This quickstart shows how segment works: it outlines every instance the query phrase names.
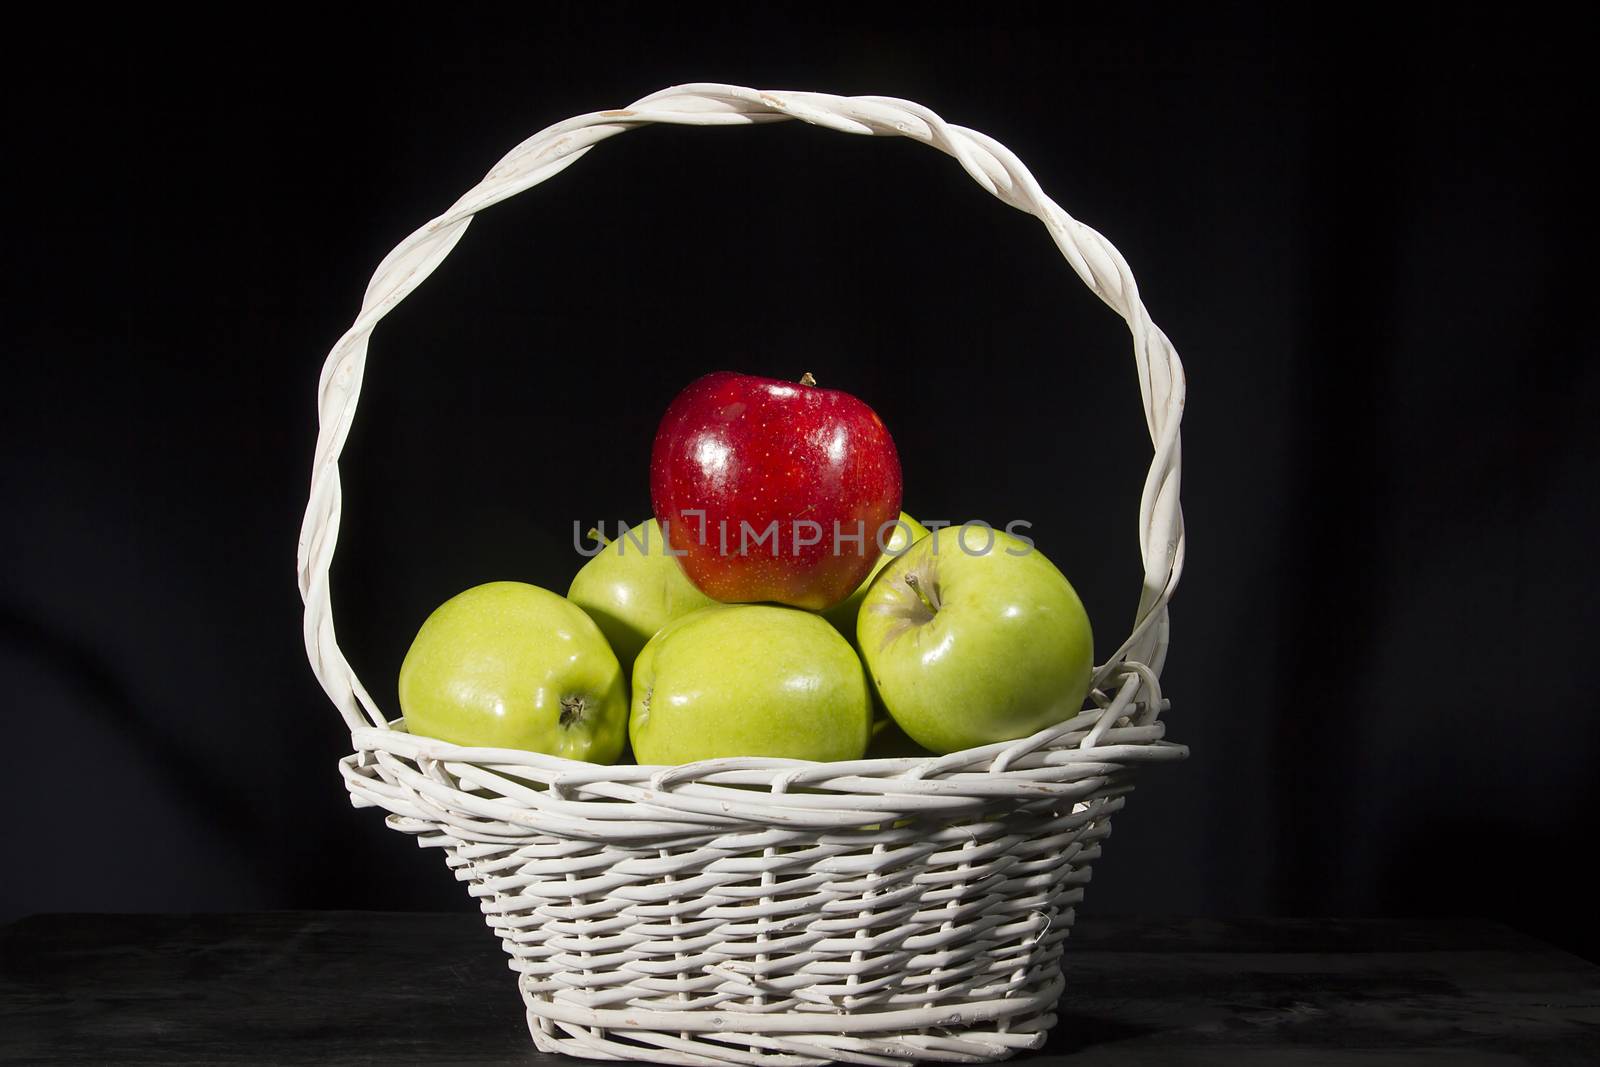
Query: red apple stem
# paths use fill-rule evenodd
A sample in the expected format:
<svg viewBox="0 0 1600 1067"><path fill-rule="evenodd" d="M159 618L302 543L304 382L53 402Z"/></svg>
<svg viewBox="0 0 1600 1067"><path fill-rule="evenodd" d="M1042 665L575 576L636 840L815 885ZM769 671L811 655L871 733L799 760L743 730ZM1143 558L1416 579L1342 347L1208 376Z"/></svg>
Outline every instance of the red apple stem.
<svg viewBox="0 0 1600 1067"><path fill-rule="evenodd" d="M913 590L930 613L937 614L938 608L932 601L914 573L908 573L904 578L905 583Z"/></svg>
<svg viewBox="0 0 1600 1067"><path fill-rule="evenodd" d="M803 374L798 383L805 386L817 386L817 379L808 371Z"/></svg>

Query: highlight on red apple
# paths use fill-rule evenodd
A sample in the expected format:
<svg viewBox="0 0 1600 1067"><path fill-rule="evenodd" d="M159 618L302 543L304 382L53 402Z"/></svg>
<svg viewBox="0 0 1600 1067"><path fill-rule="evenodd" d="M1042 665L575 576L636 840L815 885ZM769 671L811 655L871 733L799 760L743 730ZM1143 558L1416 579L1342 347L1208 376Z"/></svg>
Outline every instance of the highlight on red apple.
<svg viewBox="0 0 1600 1067"><path fill-rule="evenodd" d="M653 511L689 579L705 594L724 602L775 602L817 611L848 598L871 571L901 511L902 475L896 447L881 418L863 401L845 392L819 387L809 373L796 382L719 371L693 381L671 403L658 428L650 461Z"/></svg>

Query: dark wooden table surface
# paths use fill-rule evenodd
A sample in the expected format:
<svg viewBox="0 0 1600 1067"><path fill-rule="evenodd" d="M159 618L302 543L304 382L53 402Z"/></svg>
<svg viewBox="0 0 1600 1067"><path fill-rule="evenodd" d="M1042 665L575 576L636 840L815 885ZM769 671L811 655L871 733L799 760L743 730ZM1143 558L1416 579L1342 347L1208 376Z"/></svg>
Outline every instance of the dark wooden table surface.
<svg viewBox="0 0 1600 1067"><path fill-rule="evenodd" d="M45 915L0 927L0 1062L34 1064L442 1064L481 1065L574 1062L533 1054L514 981L497 943L475 914L342 913L222 915ZM1133 920L1088 915L1069 941L1061 1020L1045 1050L1011 1062L1037 1064L1321 1065L1600 1064L1600 967L1493 924L1470 922Z"/></svg>

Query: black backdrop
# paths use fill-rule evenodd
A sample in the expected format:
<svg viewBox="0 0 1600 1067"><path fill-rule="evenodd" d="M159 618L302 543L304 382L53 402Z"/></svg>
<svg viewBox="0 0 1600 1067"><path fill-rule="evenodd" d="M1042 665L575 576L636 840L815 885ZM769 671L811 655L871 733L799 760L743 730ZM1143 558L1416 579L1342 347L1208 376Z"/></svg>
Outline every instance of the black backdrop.
<svg viewBox="0 0 1600 1067"><path fill-rule="evenodd" d="M1595 361L1580 282L1590 180L1572 158L1588 124L1561 26L1360 23L1304 29L1240 19L1133 23L1024 7L992 22L840 13L837 28L735 11L680 25L645 25L632 7L579 16L577 8L457 15L397 5L368 23L57 25L9 44L10 175L24 184L7 209L0 677L8 847L0 919L42 909L471 908L437 857L347 806L334 765L347 740L303 659L292 561L313 443L316 372L381 256L538 127L688 80L907 96L1010 145L1062 205L1118 244L1191 373L1183 474L1191 562L1174 607L1170 727L1194 758L1147 774L1096 871L1087 912L1489 915L1591 955L1600 953L1591 887L1578 874L1600 832L1600 725L1591 677ZM414 627L437 602L474 582L513 577L564 590L574 568L570 523L647 515L646 457L656 418L678 386L710 368L817 378L868 399L897 434L914 515L1025 520L1086 599L1103 656L1123 637L1137 599L1136 503L1148 454L1125 328L1076 281L1036 222L986 196L949 159L919 146L783 125L737 130L645 130L607 142L551 183L481 216L445 267L379 328L344 469L345 520L334 583L343 648L383 705Z"/></svg>

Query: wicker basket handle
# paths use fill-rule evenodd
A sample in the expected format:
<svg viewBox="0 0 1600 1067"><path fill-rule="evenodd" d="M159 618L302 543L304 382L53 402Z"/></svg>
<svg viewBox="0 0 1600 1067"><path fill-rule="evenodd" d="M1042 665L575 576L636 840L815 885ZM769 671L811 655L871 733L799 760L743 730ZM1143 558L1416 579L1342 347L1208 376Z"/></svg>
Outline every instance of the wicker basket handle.
<svg viewBox="0 0 1600 1067"><path fill-rule="evenodd" d="M731 126L794 119L846 133L909 137L952 155L978 184L1005 203L1038 217L1077 276L1129 324L1154 457L1142 494L1138 526L1145 577L1132 634L1096 672L1097 686L1129 660L1160 672L1167 645L1167 602L1182 570L1184 543L1180 506L1180 425L1186 384L1177 352L1146 312L1127 262L1103 236L1072 218L1044 194L1029 171L1008 149L981 133L950 124L917 103L885 97L843 97L809 92L769 92L718 84L689 84L657 92L624 109L591 113L550 126L511 150L479 184L445 212L408 236L377 267L356 320L329 352L318 385L319 433L314 456L310 495L298 547L299 582L304 605L304 637L312 669L351 729L388 724L337 646L328 581L339 528L341 501L338 461L356 410L370 336L376 324L439 266L463 235L475 213L551 178L609 137L652 123L703 126Z"/></svg>

